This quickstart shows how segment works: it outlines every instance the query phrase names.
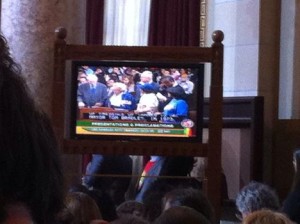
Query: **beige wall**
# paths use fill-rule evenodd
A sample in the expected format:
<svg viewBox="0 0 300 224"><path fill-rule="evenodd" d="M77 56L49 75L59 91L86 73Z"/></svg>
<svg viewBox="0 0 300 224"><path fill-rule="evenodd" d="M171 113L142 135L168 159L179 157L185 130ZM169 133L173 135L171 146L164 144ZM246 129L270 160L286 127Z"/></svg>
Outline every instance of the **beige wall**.
<svg viewBox="0 0 300 224"><path fill-rule="evenodd" d="M267 0L263 1L255 0L242 0L236 1L219 0L210 2L208 22L208 34L217 29L223 30L225 34L224 43L224 96L254 96L259 95L265 97L265 136L264 140L265 144L264 149L264 178L267 182L271 182L271 168L272 146L273 125L277 115L279 63L280 0Z"/></svg>
<svg viewBox="0 0 300 224"><path fill-rule="evenodd" d="M37 96L36 101L44 108L46 112L50 112L52 93L53 55L54 43L55 38L54 31L57 26L65 26L69 32L67 40L72 43L84 43L85 33L85 1L75 1L70 0L58 1L50 1L28 0L18 1L2 0L1 21L1 29L8 41L13 56L17 62L21 64L23 70L23 74L27 81L34 96Z"/></svg>

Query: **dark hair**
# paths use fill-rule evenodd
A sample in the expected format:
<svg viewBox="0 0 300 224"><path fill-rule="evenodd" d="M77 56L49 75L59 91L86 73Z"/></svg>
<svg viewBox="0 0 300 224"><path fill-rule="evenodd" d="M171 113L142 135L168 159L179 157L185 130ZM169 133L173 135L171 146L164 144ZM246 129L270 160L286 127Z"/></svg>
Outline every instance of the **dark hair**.
<svg viewBox="0 0 300 224"><path fill-rule="evenodd" d="M238 209L241 213L250 213L264 208L265 209L278 210L280 207L279 199L278 196L275 191L265 184L253 181L249 183L249 184L242 188L238 195L236 199L236 205Z"/></svg>
<svg viewBox="0 0 300 224"><path fill-rule="evenodd" d="M211 224L211 222L205 218L202 214L198 212L194 209L189 207L183 206L177 206L169 209L164 212L155 220L154 224L180 224L184 223L185 224L193 224L197 223L202 224Z"/></svg>
<svg viewBox="0 0 300 224"><path fill-rule="evenodd" d="M166 89L167 92L171 94L171 96L175 98L176 99L186 99L186 94L183 88L181 87L170 87Z"/></svg>
<svg viewBox="0 0 300 224"><path fill-rule="evenodd" d="M194 209L204 215L207 219L213 223L215 218L214 215L214 210L211 204L207 198L202 192L202 191L189 187L190 188L181 188L175 189L165 194L163 201L165 207L167 202L171 206L169 207L182 206L186 206Z"/></svg>
<svg viewBox="0 0 300 224"><path fill-rule="evenodd" d="M296 148L293 153L293 159L295 171L294 178L292 186L292 191L299 189L300 189L300 148Z"/></svg>
<svg viewBox="0 0 300 224"><path fill-rule="evenodd" d="M175 188L176 187L168 183L169 182L164 179L159 179L155 181L150 185L150 187L145 192L143 197L144 209L143 217L150 222L152 222L158 217L159 217L162 211L162 204L161 202L164 195Z"/></svg>
<svg viewBox="0 0 300 224"><path fill-rule="evenodd" d="M160 81L163 82L164 81L175 82L175 79L171 76L163 76Z"/></svg>
<svg viewBox="0 0 300 224"><path fill-rule="evenodd" d="M93 220L100 219L102 219L101 211L100 210L94 199L87 194L88 193L78 192L70 192L66 195L65 202L65 207L61 212L58 217L60 222L67 223L77 224L88 223Z"/></svg>
<svg viewBox="0 0 300 224"><path fill-rule="evenodd" d="M112 224L148 224L148 221L144 220L143 218L132 215L125 215L109 223Z"/></svg>
<svg viewBox="0 0 300 224"><path fill-rule="evenodd" d="M144 204L140 202L133 200L127 200L119 205L116 209L117 213L119 217L125 215L129 215L142 216L144 212Z"/></svg>
<svg viewBox="0 0 300 224"><path fill-rule="evenodd" d="M96 189L91 189L93 190L89 190L88 194L95 200L101 212L102 216L103 219L107 221L111 221L116 219L117 218L117 214L114 202L112 198L109 193L105 192L104 190Z"/></svg>
<svg viewBox="0 0 300 224"><path fill-rule="evenodd" d="M187 176L192 170L194 166L195 162L195 161L194 157L190 156L167 156L161 170L160 175L161 176Z"/></svg>
<svg viewBox="0 0 300 224"><path fill-rule="evenodd" d="M9 53L9 49L6 41L4 37L0 35L0 101L1 103L0 112L0 196L2 211L6 203L23 202L30 210L34 220L38 223L47 223L52 222L57 212L62 208L63 202L63 178L60 160L59 161L58 147L51 124L46 114L37 108L21 75L21 71L20 66L15 63Z"/></svg>

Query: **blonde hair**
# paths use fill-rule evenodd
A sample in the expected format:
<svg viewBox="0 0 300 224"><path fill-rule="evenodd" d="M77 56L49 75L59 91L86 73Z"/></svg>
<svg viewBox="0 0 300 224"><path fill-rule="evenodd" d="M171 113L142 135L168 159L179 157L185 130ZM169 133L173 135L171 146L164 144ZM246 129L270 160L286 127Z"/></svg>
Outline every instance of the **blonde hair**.
<svg viewBox="0 0 300 224"><path fill-rule="evenodd" d="M244 218L242 222L242 224L296 224L290 220L285 214L278 212L272 211L267 209L263 209L251 213Z"/></svg>

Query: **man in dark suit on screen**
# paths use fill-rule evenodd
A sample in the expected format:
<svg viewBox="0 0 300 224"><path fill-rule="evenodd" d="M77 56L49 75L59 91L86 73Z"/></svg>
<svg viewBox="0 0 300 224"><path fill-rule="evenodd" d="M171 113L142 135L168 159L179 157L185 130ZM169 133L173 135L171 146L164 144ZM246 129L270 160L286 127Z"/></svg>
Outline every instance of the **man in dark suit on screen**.
<svg viewBox="0 0 300 224"><path fill-rule="evenodd" d="M87 78L88 82L84 84L78 86L77 95L77 100L79 109L80 108L86 107L91 108L95 108L103 106L107 97L107 87L103 84L98 82L98 79L96 75L91 74L87 76Z"/></svg>

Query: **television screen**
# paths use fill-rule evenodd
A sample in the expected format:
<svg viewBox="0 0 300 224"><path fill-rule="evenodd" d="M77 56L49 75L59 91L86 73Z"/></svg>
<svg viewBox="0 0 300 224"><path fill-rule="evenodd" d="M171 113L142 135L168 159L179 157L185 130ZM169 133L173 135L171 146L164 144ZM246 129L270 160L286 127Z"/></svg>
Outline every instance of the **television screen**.
<svg viewBox="0 0 300 224"><path fill-rule="evenodd" d="M71 138L82 139L96 139L134 141L138 140L169 141L181 139L179 141L202 141L202 125L203 121L202 117L204 76L204 65L199 63L195 64L166 63L162 63L135 61L73 61L71 73L71 91L70 130Z"/></svg>

